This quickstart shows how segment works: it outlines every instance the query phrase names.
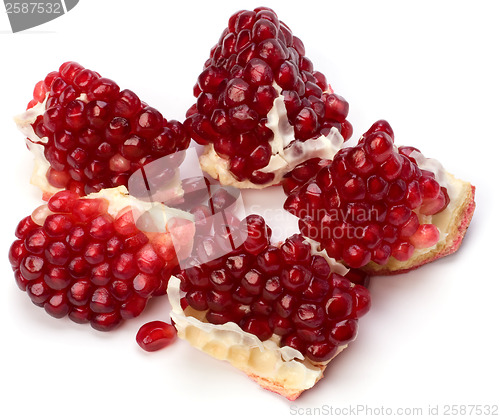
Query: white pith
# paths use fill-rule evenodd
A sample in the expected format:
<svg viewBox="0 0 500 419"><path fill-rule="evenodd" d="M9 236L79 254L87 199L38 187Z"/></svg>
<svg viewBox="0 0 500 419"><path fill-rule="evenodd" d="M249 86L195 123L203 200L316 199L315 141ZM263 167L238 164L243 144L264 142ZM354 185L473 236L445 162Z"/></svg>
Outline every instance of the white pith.
<svg viewBox="0 0 500 419"><path fill-rule="evenodd" d="M167 293L172 307L170 315L178 331L178 336L188 341L192 346L209 354L217 359L224 360L248 374L257 376L272 382L277 382L287 390L301 391L311 388L321 378L323 370L319 365L315 365L305 358L302 353L290 347L278 347L280 336L274 335L263 343L254 335L243 331L236 323L232 322L221 325L215 325L206 321L205 314L188 307L183 311L180 304L181 293L180 288L180 280L173 276L169 281ZM328 262L333 272L343 275L348 272L347 268L327 256L325 251L320 251L317 243L305 238L304 242L311 243L311 253L323 256ZM338 349L336 355L348 346L344 345Z"/></svg>
<svg viewBox="0 0 500 419"><path fill-rule="evenodd" d="M342 146L344 140L339 131L333 127L327 136L322 135L317 138L304 141L295 140L294 129L289 122L283 96L281 94L281 88L274 82L274 87L279 96L274 101L273 106L267 115L267 121L266 126L273 131L274 136L270 143L272 150L272 155L268 164L259 171L266 173L274 173L275 177L270 183L261 185L255 184L248 180L240 181L233 176L229 169L229 161L218 156L212 144L206 146L204 152L200 157L200 164L203 170L222 184L242 188L248 188L259 189L278 184L286 173L305 161L312 158L332 159Z"/></svg>
<svg viewBox="0 0 500 419"><path fill-rule="evenodd" d="M136 220L141 214L148 213L154 221L154 226L159 229L164 229L170 219L177 218L182 218L194 222L194 216L190 213L174 208L169 207L158 202L150 202L141 200L133 196L129 195L126 187L122 185L114 188L103 189L98 192L87 195L83 199L91 199L102 198L107 200L109 204L107 212L115 218L125 207L131 207L135 212Z"/></svg>

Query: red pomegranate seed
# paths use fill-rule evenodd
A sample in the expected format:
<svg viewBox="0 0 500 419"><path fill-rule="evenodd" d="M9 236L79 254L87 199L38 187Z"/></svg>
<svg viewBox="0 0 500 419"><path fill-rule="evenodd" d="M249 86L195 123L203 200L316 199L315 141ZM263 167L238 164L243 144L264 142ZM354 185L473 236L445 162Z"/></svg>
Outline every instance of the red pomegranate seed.
<svg viewBox="0 0 500 419"><path fill-rule="evenodd" d="M440 233L438 229L435 225L429 224L421 224L410 238L410 241L413 246L418 249L430 247L437 243L440 237Z"/></svg>
<svg viewBox="0 0 500 419"><path fill-rule="evenodd" d="M65 293L63 291L54 293L44 304L44 307L47 313L53 317L58 318L63 318L69 313L70 309Z"/></svg>
<svg viewBox="0 0 500 419"><path fill-rule="evenodd" d="M262 341L269 339L272 335L272 331L269 325L266 317L256 315L254 316L250 316L243 319L241 326L243 330L256 336Z"/></svg>
<svg viewBox="0 0 500 419"><path fill-rule="evenodd" d="M145 324L139 329L136 336L136 340L139 346L144 350L148 352L153 352L165 348L174 342L177 336L177 332L174 326L168 323L160 321L153 321Z"/></svg>
<svg viewBox="0 0 500 419"><path fill-rule="evenodd" d="M108 313L96 313L91 316L90 323L93 328L99 331L110 331L116 328L122 321L124 317L115 311Z"/></svg>
<svg viewBox="0 0 500 419"><path fill-rule="evenodd" d="M311 344L307 346L306 353L309 359L315 362L324 362L330 360L334 356L337 351L337 347L327 342L317 342Z"/></svg>
<svg viewBox="0 0 500 419"><path fill-rule="evenodd" d="M335 325L330 332L328 336L329 342L334 345L339 346L345 345L355 339L357 332L357 322L351 319L347 319L340 322Z"/></svg>

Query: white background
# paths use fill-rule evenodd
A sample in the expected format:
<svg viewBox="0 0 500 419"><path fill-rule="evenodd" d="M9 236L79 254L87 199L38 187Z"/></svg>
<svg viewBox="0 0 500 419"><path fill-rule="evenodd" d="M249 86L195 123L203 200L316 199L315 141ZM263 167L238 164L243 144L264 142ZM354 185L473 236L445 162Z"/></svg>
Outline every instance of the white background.
<svg viewBox="0 0 500 419"><path fill-rule="evenodd" d="M158 353L145 353L135 344L135 333L145 321L169 318L166 298L155 299L144 314L111 333L101 333L84 326L49 317L16 287L6 256L18 221L41 203L39 192L28 183L33 162L11 117L23 111L32 94L34 84L65 61L74 60L131 89L169 118L182 119L187 108L193 103L192 88L207 56L234 11L262 5L256 2L81 0L78 6L62 18L22 33L11 34L6 13L0 13L0 114L1 174L3 182L0 246L1 284L1 392L0 415L5 418L58 418L287 417L309 408L361 406L376 408L422 407L425 415L429 406L456 404L500 404L500 379L498 243L500 108L499 24L494 2L300 1L271 1L267 2L303 41L316 69L324 72L335 90L348 99L356 139L379 117L391 121L398 143L416 146L428 156L438 158L450 172L477 185L477 210L461 250L456 254L405 275L372 279L373 309L360 323L359 338L329 366L324 380L293 403L261 389L237 370L194 349L182 341ZM246 193L247 203L280 207L283 197L277 188L258 194ZM296 225L282 222L280 235L293 233Z"/></svg>

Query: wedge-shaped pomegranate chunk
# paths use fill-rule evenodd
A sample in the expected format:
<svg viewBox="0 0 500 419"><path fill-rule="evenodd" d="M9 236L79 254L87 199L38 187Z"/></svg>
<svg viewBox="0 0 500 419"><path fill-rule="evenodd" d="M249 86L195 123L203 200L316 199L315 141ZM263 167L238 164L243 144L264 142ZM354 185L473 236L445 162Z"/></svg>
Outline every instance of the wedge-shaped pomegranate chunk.
<svg viewBox="0 0 500 419"><path fill-rule="evenodd" d="M89 323L96 329L104 331L111 330L120 324L122 320L136 317L141 313L152 296L165 294L169 277L178 260L190 255L194 233L193 217L182 211L172 209L160 204L150 205L128 195L125 187L111 188L81 198L73 191L61 191L52 196L46 205L41 206L19 223L16 230L17 239L10 248L9 257L19 288L27 293L34 304L45 308L46 313L58 318L67 316L77 323ZM141 230L141 225L148 225L147 229Z"/></svg>
<svg viewBox="0 0 500 419"><path fill-rule="evenodd" d="M131 174L153 160L187 148L190 140L181 123L174 120L167 121L159 111L141 101L135 93L127 89L121 90L115 82L74 62L66 62L56 71L50 73L35 86L33 100L29 103L27 111L15 118L19 129L26 135L28 148L35 154L35 165L31 181L43 190L45 200L60 189L69 189L77 192L81 195L96 192L103 188L110 188L126 184Z"/></svg>
<svg viewBox="0 0 500 419"><path fill-rule="evenodd" d="M200 242L187 267L172 277L169 283L168 293L173 309L171 315L180 337L216 358L226 360L243 371L263 387L293 400L305 390L312 387L322 376L327 364L356 337L359 318L370 309L370 295L364 286L354 284L344 277L347 269L316 249L315 245L297 233L280 245L270 244L271 230L260 216L250 215L242 222L248 233L243 243L231 252L215 259L207 258L206 248L212 249L213 254L221 254L216 249L218 240L208 236Z"/></svg>
<svg viewBox="0 0 500 419"><path fill-rule="evenodd" d="M408 271L456 251L460 245L474 212L474 187L446 172L438 161L426 158L414 147L395 147L393 130L386 121L377 121L362 137L356 146L343 148L331 161L312 160L303 164L287 175L283 185L288 196L284 208L299 218L299 224L302 234L320 243L330 256L354 268L362 268L368 272L386 274Z"/></svg>
<svg viewBox="0 0 500 419"><path fill-rule="evenodd" d="M306 57L303 42L294 35L286 24L280 21L273 10L261 7L254 10L241 10L231 17L218 42L213 48L193 92L198 101L188 110L185 125L193 139L206 147L201 159L202 169L225 185L231 185L243 188L260 188L279 183L284 174L303 161L313 157L332 158L344 140L352 135L352 126L346 119L349 107L345 99L333 92L324 75L314 70L312 62Z"/></svg>

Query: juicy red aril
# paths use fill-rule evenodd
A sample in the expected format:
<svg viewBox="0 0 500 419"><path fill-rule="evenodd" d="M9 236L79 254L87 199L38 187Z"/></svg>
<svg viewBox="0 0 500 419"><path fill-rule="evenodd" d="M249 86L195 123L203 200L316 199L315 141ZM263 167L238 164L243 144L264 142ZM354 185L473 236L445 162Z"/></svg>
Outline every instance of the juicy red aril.
<svg viewBox="0 0 500 419"><path fill-rule="evenodd" d="M269 232L264 220L262 217L253 215L251 215L246 218L242 224L242 228L246 228L247 232L247 236L243 246L244 246L245 250L251 254L258 254L268 246Z"/></svg>
<svg viewBox="0 0 500 419"><path fill-rule="evenodd" d="M281 257L281 253L279 249L275 247L270 246L259 254L256 259L256 264L259 270L264 273L268 275L273 275L278 274L281 270L283 263Z"/></svg>
<svg viewBox="0 0 500 419"><path fill-rule="evenodd" d="M92 285L89 280L80 280L73 283L67 292L70 303L77 307L85 305L89 302L90 298L93 293L92 290L93 290Z"/></svg>
<svg viewBox="0 0 500 419"><path fill-rule="evenodd" d="M69 250L65 243L60 241L58 243L57 241L49 244L46 249L44 254L47 261L54 265L65 265L68 260L69 260L70 254Z"/></svg>
<svg viewBox="0 0 500 419"><path fill-rule="evenodd" d="M393 140L394 140L394 133L391 126L390 125L387 121L383 120L379 120L374 123L366 133L365 136L377 132L382 132L386 134Z"/></svg>
<svg viewBox="0 0 500 419"><path fill-rule="evenodd" d="M63 64L62 64L59 69L60 74L63 80L68 83L72 83L73 82L75 77L79 72L83 70L82 66L75 62L67 62Z"/></svg>
<svg viewBox="0 0 500 419"><path fill-rule="evenodd" d="M365 142L365 149L368 154L375 163L381 163L387 159L392 153L394 145L393 140L389 135L384 132L377 132L376 134L370 135L370 139Z"/></svg>
<svg viewBox="0 0 500 419"><path fill-rule="evenodd" d="M67 301L67 298L64 292L56 292L44 303L44 307L47 313L52 316L56 318L62 318L66 316L70 311L70 307Z"/></svg>
<svg viewBox="0 0 500 419"><path fill-rule="evenodd" d="M46 175L50 184L57 188L71 188L80 194L93 192L126 183L129 176L138 168L146 162L186 148L190 142L182 124L175 121L169 121L164 128L164 117L155 109L146 105L130 90L121 90L114 81L104 78L74 62L62 64L58 72L50 73L45 80L37 84L34 94L35 101L42 103L47 98L45 113L32 125L38 136L50 138L45 145L45 155L51 166ZM155 147L154 138L167 128L169 129L161 147ZM121 176L120 183L115 179L117 170ZM29 139L37 142L36 138Z"/></svg>
<svg viewBox="0 0 500 419"><path fill-rule="evenodd" d="M264 85L268 85L272 83L273 79L273 72L270 66L264 61L258 58L254 58L249 60L245 67L244 72L244 78L252 85L257 86Z"/></svg>
<svg viewBox="0 0 500 419"><path fill-rule="evenodd" d="M326 342L317 342L311 344L307 346L306 353L307 357L315 362L324 362L330 360L334 356L337 351L337 347Z"/></svg>
<svg viewBox="0 0 500 419"><path fill-rule="evenodd" d="M188 291L186 295L186 300L188 304L196 310L203 311L208 309L208 305L206 295L204 291L202 290L194 290L192 291Z"/></svg>
<svg viewBox="0 0 500 419"><path fill-rule="evenodd" d="M312 276L309 270L302 266L298 265L293 265L293 266L286 268L282 273L280 278L281 282L286 289L293 292L298 292L303 291L309 282L311 280Z"/></svg>
<svg viewBox="0 0 500 419"><path fill-rule="evenodd" d="M27 294L35 305L42 306L49 299L51 295L51 291L49 287L41 280L37 280L39 281L34 281L28 282L26 289Z"/></svg>
<svg viewBox="0 0 500 419"><path fill-rule="evenodd" d="M232 302L230 293L226 292L219 291L213 290L208 290L206 293L206 299L208 308L213 311L218 312L222 312L231 307L232 306Z"/></svg>
<svg viewBox="0 0 500 419"><path fill-rule="evenodd" d="M274 334L281 336L290 334L294 329L293 324L290 319L283 318L274 312L269 319L269 324Z"/></svg>
<svg viewBox="0 0 500 419"><path fill-rule="evenodd" d="M369 310L371 306L371 300L370 295L368 289L361 285L357 284L351 289L351 293L355 295L355 309L358 317L365 315Z"/></svg>
<svg viewBox="0 0 500 419"><path fill-rule="evenodd" d="M88 306L82 306L80 307L75 307L71 308L68 314L68 317L74 322L80 324L84 324L90 322L91 312Z"/></svg>
<svg viewBox="0 0 500 419"><path fill-rule="evenodd" d="M29 281L37 279L41 277L43 272L45 263L43 258L39 256L28 254L22 261L20 265L20 273L25 279Z"/></svg>
<svg viewBox="0 0 500 419"><path fill-rule="evenodd" d="M160 280L157 276L149 275L142 273L140 273L134 277L133 282L133 288L135 293L141 297L147 298L151 296L158 288L160 284Z"/></svg>
<svg viewBox="0 0 500 419"><path fill-rule="evenodd" d="M193 266L193 267L186 269L185 273L190 283L196 287L205 288L207 287L209 283L209 279L207 274L206 273L201 267L197 266Z"/></svg>
<svg viewBox="0 0 500 419"><path fill-rule="evenodd" d="M306 344L296 333L292 332L291 333L283 337L281 341L282 346L287 346L297 350L302 353L304 354L305 352Z"/></svg>
<svg viewBox="0 0 500 419"><path fill-rule="evenodd" d="M29 217L23 218L16 229L17 240L10 247L9 258L18 286L27 292L34 304L44 307L46 312L56 318L68 316L74 321L80 323L89 323L98 330L110 330L119 325L122 320L135 317L143 311L150 297L164 294L171 269L166 267L163 259L149 242L147 236L136 228L131 211L125 212L116 220L107 213L108 204L106 200L81 198L72 191L62 191L55 194L45 206L40 207Z"/></svg>
<svg viewBox="0 0 500 419"><path fill-rule="evenodd" d="M325 341L325 337L324 328L315 328L299 327L296 332L299 337L303 340L303 342L307 344L317 342L321 342Z"/></svg>
<svg viewBox="0 0 500 419"><path fill-rule="evenodd" d="M292 34L289 28L281 22L273 11L256 9L252 11L241 11L231 17L217 44L213 48L194 89L197 102L188 110L186 126L192 138L203 146L212 143L217 154L228 161L231 173L240 181L247 180L256 184L267 184L273 182L274 174L255 171L269 164L269 143L273 138L272 132L263 136L259 127L267 123L267 116L279 91L285 102L288 119L295 131L295 138L304 141L321 134L328 134L334 126L348 139L352 133L352 127L346 120L349 106L341 96L330 92L328 82L323 74L314 70L312 62L304 56L305 52L302 42ZM253 145L252 150L264 145L258 158L251 151L246 153L244 149L228 144L236 144L240 134L255 134L256 141Z"/></svg>
<svg viewBox="0 0 500 419"><path fill-rule="evenodd" d="M260 295L264 286L265 277L257 270L252 269L245 274L241 281L241 285L245 288L248 293L252 295Z"/></svg>
<svg viewBox="0 0 500 419"><path fill-rule="evenodd" d="M13 269L19 268L19 266L21 262L27 254L28 253L25 247L24 242L23 240L16 240L11 246L9 250L9 261Z"/></svg>
<svg viewBox="0 0 500 419"><path fill-rule="evenodd" d="M319 254L312 255L311 245L300 235L290 236L279 248L270 244L270 229L261 216L250 215L240 223L240 229L246 228L248 237L261 240L259 246L252 246L246 251L244 243L237 251L221 256L216 263L212 261L204 263L194 259L189 260L188 268L180 271L177 275L180 280L180 290L186 293L182 302L184 310L188 306L196 310L206 312L206 321L213 324L237 323L245 332L253 334L262 340L268 340L273 334L279 337L280 346L289 346L298 350L315 361L325 361L335 354L341 340L345 343L354 338L358 318L370 308L369 290L360 285L355 285L345 278L333 272L327 260ZM337 343L327 339L330 335L336 337ZM354 331L349 337L348 329Z"/></svg>
<svg viewBox="0 0 500 419"><path fill-rule="evenodd" d="M328 336L328 340L334 345L338 345L339 346L344 345L355 339L357 332L357 320L348 319L340 322L335 325L330 332Z"/></svg>
<svg viewBox="0 0 500 419"><path fill-rule="evenodd" d="M295 129L297 138L304 140L312 137L317 131L319 127L318 118L315 112L309 107L304 107L299 113L296 117L295 122Z"/></svg>
<svg viewBox="0 0 500 419"><path fill-rule="evenodd" d="M230 291L234 284L234 282L230 274L227 270L223 269L219 269L211 272L210 277L210 281L215 290L220 291Z"/></svg>
<svg viewBox="0 0 500 419"><path fill-rule="evenodd" d="M372 262L385 265L391 256L402 262L412 257L415 246L421 248L434 246L440 238L438 229L420 226L418 214L431 215L443 210L450 203L446 189L440 186L433 173L420 169L411 155L416 150L405 148L396 149L393 142L394 135L387 121L377 121L362 137L357 146L345 148L336 154L333 160L320 166L317 159L294 168L284 179L284 189L288 196L284 208L299 218L299 225L303 234L321 243L331 257L343 260L349 267L358 268Z"/></svg>
<svg viewBox="0 0 500 419"><path fill-rule="evenodd" d="M177 334L175 327L168 323L160 321L154 321L144 324L138 331L136 337L136 341L141 348L148 352L156 351L162 349L171 344L175 341Z"/></svg>
<svg viewBox="0 0 500 419"><path fill-rule="evenodd" d="M307 264L311 258L311 248L309 244L305 242L304 238L297 234L287 238L281 248L283 260L287 263L291 263L295 262Z"/></svg>
<svg viewBox="0 0 500 419"><path fill-rule="evenodd" d="M129 280L134 277L137 273L137 268L136 263L134 259L134 255L130 253L121 253L113 262L112 267L112 271L114 276L119 279L125 280Z"/></svg>
<svg viewBox="0 0 500 419"><path fill-rule="evenodd" d="M260 316L250 316L242 320L241 326L244 331L255 335L262 341L269 339L272 335L272 331L269 325L266 317Z"/></svg>
<svg viewBox="0 0 500 419"><path fill-rule="evenodd" d="M352 297L349 293L340 291L335 291L327 301L325 306L326 310L326 315L331 319L336 319L348 317L351 313L353 309L353 302Z"/></svg>
<svg viewBox="0 0 500 419"><path fill-rule="evenodd" d="M325 319L324 309L320 305L305 303L298 306L295 312L295 315L293 319L294 323L299 327L311 328L312 329L320 327L323 323Z"/></svg>
<svg viewBox="0 0 500 419"><path fill-rule="evenodd" d="M118 312L114 311L109 313L96 313L91 316L90 323L93 328L100 331L109 331L115 329L121 322L123 317Z"/></svg>
<svg viewBox="0 0 500 419"><path fill-rule="evenodd" d="M91 84L87 93L90 100L102 100L111 101L117 98L120 90L117 84L113 81L109 79L105 78L101 78L96 80Z"/></svg>
<svg viewBox="0 0 500 419"><path fill-rule="evenodd" d="M307 300L314 301L322 301L326 296L330 290L330 285L328 281L317 277L313 277L303 292L303 298Z"/></svg>

